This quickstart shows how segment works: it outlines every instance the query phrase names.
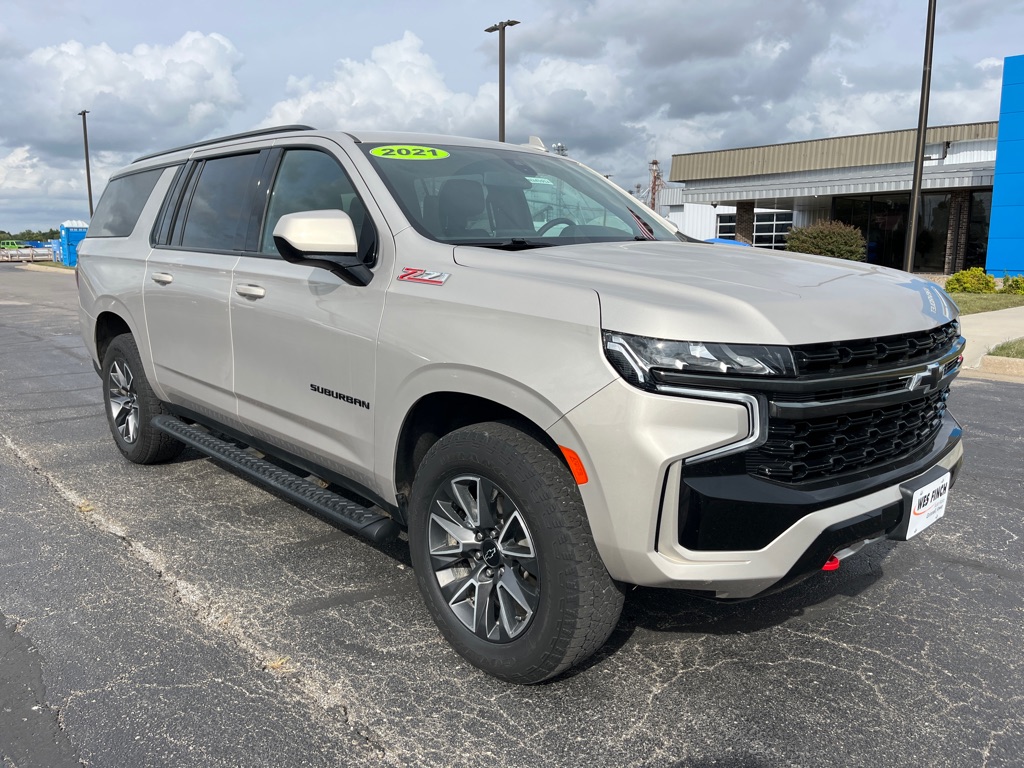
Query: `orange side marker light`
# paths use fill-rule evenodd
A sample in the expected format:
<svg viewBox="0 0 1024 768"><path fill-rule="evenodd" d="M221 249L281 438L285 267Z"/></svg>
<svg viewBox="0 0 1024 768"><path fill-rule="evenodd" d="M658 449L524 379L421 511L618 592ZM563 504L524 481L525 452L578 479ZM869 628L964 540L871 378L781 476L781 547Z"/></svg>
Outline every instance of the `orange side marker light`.
<svg viewBox="0 0 1024 768"><path fill-rule="evenodd" d="M578 485L582 485L588 483L588 476L582 461L577 453L571 449L564 446L559 446L566 460L574 478Z"/></svg>

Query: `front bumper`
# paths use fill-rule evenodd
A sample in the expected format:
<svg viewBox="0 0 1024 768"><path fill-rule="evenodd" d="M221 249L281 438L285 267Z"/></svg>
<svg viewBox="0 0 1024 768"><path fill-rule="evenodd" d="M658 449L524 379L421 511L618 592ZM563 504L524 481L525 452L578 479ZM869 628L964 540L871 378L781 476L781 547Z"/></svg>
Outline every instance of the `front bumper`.
<svg viewBox="0 0 1024 768"><path fill-rule="evenodd" d="M777 589L819 569L835 551L854 551L862 542L882 537L898 525L902 512L900 485L940 465L956 476L963 454L960 427L947 412L936 435L912 455L890 466L806 484L780 484L743 473L743 455L737 454L702 464L686 464L685 459L742 441L750 432L749 411L743 404L646 393L618 380L567 415L549 430L560 445L574 446L588 468L590 480L580 488L598 548L612 577L628 583L693 590L716 598L743 599ZM704 520L693 536L693 503L700 498Z"/></svg>

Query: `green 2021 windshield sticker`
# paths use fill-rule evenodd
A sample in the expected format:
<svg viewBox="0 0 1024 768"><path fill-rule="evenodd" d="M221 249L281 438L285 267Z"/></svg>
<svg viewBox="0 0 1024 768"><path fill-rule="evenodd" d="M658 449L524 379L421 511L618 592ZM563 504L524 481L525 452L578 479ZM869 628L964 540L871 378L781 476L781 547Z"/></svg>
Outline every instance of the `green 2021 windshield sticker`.
<svg viewBox="0 0 1024 768"><path fill-rule="evenodd" d="M370 150L370 154L376 157L409 160L425 160L440 159L449 157L449 152L443 150L430 147L414 145L388 145L374 148Z"/></svg>

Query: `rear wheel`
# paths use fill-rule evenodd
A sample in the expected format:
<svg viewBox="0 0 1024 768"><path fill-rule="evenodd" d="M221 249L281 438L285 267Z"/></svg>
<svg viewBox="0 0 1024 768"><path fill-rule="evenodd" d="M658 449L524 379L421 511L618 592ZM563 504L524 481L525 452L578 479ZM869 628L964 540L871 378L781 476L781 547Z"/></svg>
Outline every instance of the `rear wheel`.
<svg viewBox="0 0 1024 768"><path fill-rule="evenodd" d="M137 346L131 334L123 334L113 339L107 348L101 369L105 407L109 426L116 445L124 456L134 463L149 464L167 461L179 455L185 445L151 426L152 417L166 412L146 379Z"/></svg>
<svg viewBox="0 0 1024 768"><path fill-rule="evenodd" d="M567 468L541 443L513 426L500 422L469 426L444 436L430 449L419 468L413 486L409 526L410 547L420 589L437 625L454 648L474 665L499 678L516 683L535 683L549 678L588 658L607 640L621 613L622 595L604 567L594 543L577 486Z"/></svg>

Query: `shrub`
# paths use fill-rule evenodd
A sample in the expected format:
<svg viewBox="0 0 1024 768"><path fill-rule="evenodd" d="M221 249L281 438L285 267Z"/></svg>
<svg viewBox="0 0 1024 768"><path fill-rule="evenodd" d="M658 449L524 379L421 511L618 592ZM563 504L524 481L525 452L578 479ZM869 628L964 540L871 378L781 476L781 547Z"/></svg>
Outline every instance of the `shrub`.
<svg viewBox="0 0 1024 768"><path fill-rule="evenodd" d="M864 261L866 257L866 242L859 228L837 221L825 221L805 227L792 229L787 236L786 250L827 256L856 261Z"/></svg>
<svg viewBox="0 0 1024 768"><path fill-rule="evenodd" d="M1008 276L1003 278L1002 287L999 292L1005 294L1024 295L1024 275Z"/></svg>
<svg viewBox="0 0 1024 768"><path fill-rule="evenodd" d="M995 277L987 274L980 266L954 273L946 280L945 291L952 293L996 293Z"/></svg>

